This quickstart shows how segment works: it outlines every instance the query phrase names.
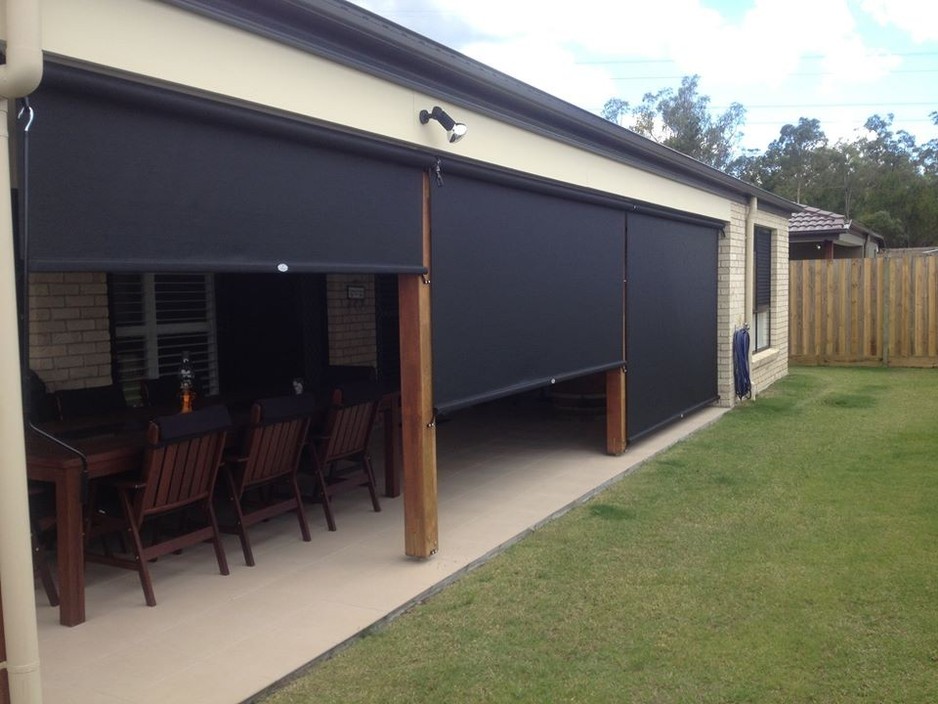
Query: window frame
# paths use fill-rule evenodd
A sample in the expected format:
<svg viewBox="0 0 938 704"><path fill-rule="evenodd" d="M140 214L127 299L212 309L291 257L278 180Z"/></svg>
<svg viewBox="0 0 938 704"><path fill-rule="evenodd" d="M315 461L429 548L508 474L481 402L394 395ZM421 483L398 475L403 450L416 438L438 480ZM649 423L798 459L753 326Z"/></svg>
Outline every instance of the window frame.
<svg viewBox="0 0 938 704"><path fill-rule="evenodd" d="M119 302L119 294L112 274L108 279L108 296L111 313L111 340L115 382L122 385L128 402L134 404L139 399L139 382L146 378L154 379L160 377L160 341L172 336L206 334L206 367L202 372L203 391L212 394L218 392L217 324L214 288L214 278L212 274L197 274L204 280L204 300L200 301L205 311L205 320L173 321L159 322L160 307L157 294L157 276L165 284L165 279L175 275L171 273L148 273L140 273L141 309L142 317L141 322L134 324L120 324L116 322L115 309ZM120 342L141 338L143 355L142 376L123 374L118 362ZM192 278L193 274L180 272L178 276ZM122 272L119 276L129 276Z"/></svg>
<svg viewBox="0 0 938 704"><path fill-rule="evenodd" d="M774 296L773 261L774 231L765 227L755 226L753 233L753 309L752 313L754 333L753 338L753 352L759 352L772 346L772 305Z"/></svg>

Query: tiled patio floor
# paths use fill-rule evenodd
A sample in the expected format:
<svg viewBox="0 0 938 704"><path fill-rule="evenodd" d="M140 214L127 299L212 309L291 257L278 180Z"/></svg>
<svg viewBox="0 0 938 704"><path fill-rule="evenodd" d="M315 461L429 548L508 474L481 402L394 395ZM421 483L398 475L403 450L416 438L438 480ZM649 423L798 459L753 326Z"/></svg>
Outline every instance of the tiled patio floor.
<svg viewBox="0 0 938 704"><path fill-rule="evenodd" d="M231 575L219 576L209 545L159 560L152 568L158 606L146 608L136 573L95 565L88 565L87 622L71 629L58 625L57 613L37 590L44 704L237 704L369 627L394 614L551 517L563 511L658 452L719 417L725 409L708 408L630 447L621 458L604 455L604 419L559 414L540 402L516 401L479 407L455 415L438 426L440 552L428 561L404 557L402 498L383 498L381 514L372 512L366 493L345 495L336 502L337 532L328 533L319 505L307 506L314 540L302 543L294 516L286 515L256 527L251 531L257 567L245 567L236 536L225 536Z"/></svg>

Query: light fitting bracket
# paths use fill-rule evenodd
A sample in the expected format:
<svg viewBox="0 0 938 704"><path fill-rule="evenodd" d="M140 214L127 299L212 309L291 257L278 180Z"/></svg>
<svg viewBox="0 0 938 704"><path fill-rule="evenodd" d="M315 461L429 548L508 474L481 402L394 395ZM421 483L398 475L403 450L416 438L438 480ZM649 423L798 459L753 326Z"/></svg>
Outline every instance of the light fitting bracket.
<svg viewBox="0 0 938 704"><path fill-rule="evenodd" d="M468 129L464 123L457 122L451 117L439 106L434 106L431 111L421 110L419 114L419 119L422 124L426 124L432 119L438 121L446 131L448 140L451 144L460 140L466 133Z"/></svg>

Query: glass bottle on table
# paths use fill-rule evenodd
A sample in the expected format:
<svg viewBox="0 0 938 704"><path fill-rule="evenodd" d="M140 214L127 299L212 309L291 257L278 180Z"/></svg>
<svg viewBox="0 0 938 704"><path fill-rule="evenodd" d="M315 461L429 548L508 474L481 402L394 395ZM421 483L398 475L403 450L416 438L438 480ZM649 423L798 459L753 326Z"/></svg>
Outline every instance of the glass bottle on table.
<svg viewBox="0 0 938 704"><path fill-rule="evenodd" d="M195 376L191 364L188 351L184 351L180 368L178 373L179 381L179 395L181 402L180 413L187 413L193 411L193 403L195 394L194 389L194 380Z"/></svg>

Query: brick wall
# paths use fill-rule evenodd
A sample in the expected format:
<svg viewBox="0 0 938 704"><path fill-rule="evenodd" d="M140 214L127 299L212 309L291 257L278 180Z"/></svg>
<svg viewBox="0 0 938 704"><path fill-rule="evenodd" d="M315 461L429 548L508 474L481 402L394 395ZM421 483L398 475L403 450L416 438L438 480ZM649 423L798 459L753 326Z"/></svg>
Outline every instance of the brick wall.
<svg viewBox="0 0 938 704"><path fill-rule="evenodd" d="M752 316L745 310L746 286L746 226L747 204L733 202L731 206L731 219L719 244L718 299L718 391L723 407L736 404L733 376L732 343L733 334L738 327L751 320ZM772 261L771 347L753 356L750 373L753 388L756 395L788 373L788 223L786 218L758 211L755 218L755 225L769 229L773 232Z"/></svg>
<svg viewBox="0 0 938 704"><path fill-rule="evenodd" d="M30 322L29 365L46 382L50 391L112 384L106 275L102 273L41 273L29 275Z"/></svg>
<svg viewBox="0 0 938 704"><path fill-rule="evenodd" d="M731 206L731 218L729 223L724 229L724 236L720 239L718 249L718 333L717 337L718 351L718 393L720 397L720 405L727 407L732 406L736 400L734 391L732 345L732 337L736 328L745 322L744 310L745 284L745 233L746 205L733 202Z"/></svg>
<svg viewBox="0 0 938 704"><path fill-rule="evenodd" d="M772 295L770 311L770 348L753 355L751 377L754 391L757 395L788 373L788 328L789 288L788 223L786 218L759 213L755 224L772 229Z"/></svg>
<svg viewBox="0 0 938 704"><path fill-rule="evenodd" d="M377 365L376 321L375 316L375 281L372 275L334 274L327 277L327 304L329 351L329 363L333 365ZM364 289L364 298L349 298L349 286L357 290Z"/></svg>

